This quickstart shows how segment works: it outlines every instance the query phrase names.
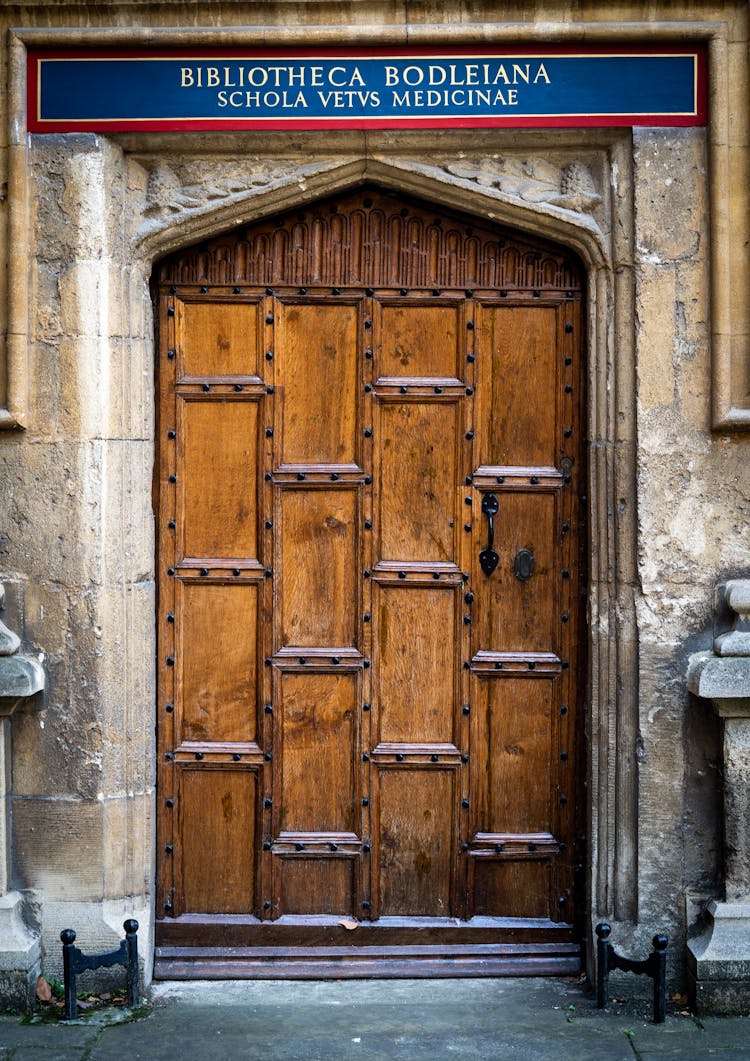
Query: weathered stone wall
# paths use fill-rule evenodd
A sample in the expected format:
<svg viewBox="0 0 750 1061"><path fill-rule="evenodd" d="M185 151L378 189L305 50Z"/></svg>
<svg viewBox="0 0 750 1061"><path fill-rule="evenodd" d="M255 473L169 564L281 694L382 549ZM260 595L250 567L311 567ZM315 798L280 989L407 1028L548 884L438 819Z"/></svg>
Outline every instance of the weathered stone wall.
<svg viewBox="0 0 750 1061"><path fill-rule="evenodd" d="M748 570L750 562L750 479L747 441L710 431L709 252L706 139L702 130L648 130L634 130L636 326L638 418L639 591L637 601L640 650L640 911L643 921L678 936L684 931L683 916L693 922L701 899L716 893L721 877L721 736L718 721L708 705L688 698L685 679L688 655L697 648L710 647L714 584Z"/></svg>
<svg viewBox="0 0 750 1061"><path fill-rule="evenodd" d="M618 940L643 947L658 928L673 936L672 973L681 977L683 941L703 899L717 894L721 871L720 735L716 718L686 694L685 675L689 653L710 645L713 584L750 570L748 437L711 431L711 239L708 179L711 136L705 129L543 133L500 132L115 137L33 136L23 166L28 199L25 244L4 242L0 313L20 275L28 279L28 413L25 431L0 431L0 579L7 587L7 622L46 654L47 691L13 720L13 853L16 885L40 897L47 970L57 971L59 929L72 924L85 948L110 946L127 915L142 921L142 952L148 954L153 880L154 719L153 338L148 280L155 256L232 224L357 181L366 174L567 242L581 254L589 269L592 508L592 643L590 733L590 919L619 917ZM486 18L543 27L548 41L578 23L673 22L684 15L684 4L586 5L560 3L512 4L414 3L357 2L48 4L29 1L0 11L1 27L236 26L374 27L370 39L418 38L443 23L446 44ZM735 72L746 70L746 3L691 4L691 19L726 23ZM561 201L560 173L573 164L589 175L579 202ZM740 141L746 143L746 109L733 115ZM540 193L524 198L519 171Z"/></svg>

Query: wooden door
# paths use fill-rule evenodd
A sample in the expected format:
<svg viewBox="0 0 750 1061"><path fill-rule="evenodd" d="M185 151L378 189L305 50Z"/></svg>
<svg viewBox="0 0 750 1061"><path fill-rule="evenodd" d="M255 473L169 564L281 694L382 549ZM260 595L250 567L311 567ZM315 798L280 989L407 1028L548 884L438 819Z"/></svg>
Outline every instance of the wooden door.
<svg viewBox="0 0 750 1061"><path fill-rule="evenodd" d="M430 972L569 971L577 966L575 869L582 857L576 818L581 763L579 757L583 504L581 277L570 257L557 249L370 188L321 203L174 255L158 268L159 404L159 642L157 975L294 975L295 962L312 964L318 975L358 975L409 961Z"/></svg>

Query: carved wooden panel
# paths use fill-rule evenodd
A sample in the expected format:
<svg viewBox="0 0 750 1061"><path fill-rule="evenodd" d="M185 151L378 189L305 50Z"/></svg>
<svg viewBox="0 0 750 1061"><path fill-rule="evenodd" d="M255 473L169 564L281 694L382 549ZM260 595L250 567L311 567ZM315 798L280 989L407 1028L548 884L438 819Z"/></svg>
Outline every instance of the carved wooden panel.
<svg viewBox="0 0 750 1061"><path fill-rule="evenodd" d="M190 915L251 915L282 930L310 918L352 916L376 926L381 918L446 918L471 930L468 918L540 918L572 935L578 760L583 465L580 276L568 254L473 220L368 188L212 239L159 265L159 914L190 938ZM487 574L479 556L491 546L498 562ZM482 501L494 496L492 528Z"/></svg>
<svg viewBox="0 0 750 1061"><path fill-rule="evenodd" d="M508 290L580 291L580 276L570 256L550 247L525 242L518 234L491 228L469 217L465 220L372 188L364 194L357 192L336 201L324 201L176 253L159 265L158 278L162 284L271 285L275 284L415 288L477 288Z"/></svg>

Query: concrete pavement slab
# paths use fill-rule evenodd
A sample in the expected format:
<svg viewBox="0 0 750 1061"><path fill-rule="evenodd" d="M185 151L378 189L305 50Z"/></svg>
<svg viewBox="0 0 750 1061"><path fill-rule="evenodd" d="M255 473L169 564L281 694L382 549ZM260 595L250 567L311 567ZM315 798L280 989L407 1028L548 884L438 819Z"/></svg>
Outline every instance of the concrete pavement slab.
<svg viewBox="0 0 750 1061"><path fill-rule="evenodd" d="M617 1024L600 1023L595 1027L569 1020L576 1004L589 1004L577 986L558 981L524 980L424 980L416 981L359 981L344 983L254 983L157 985L154 992L155 1011L147 1022L107 1029L91 1054L92 1061L115 1061L121 1056L152 1061L173 1061L176 1042L187 1042L190 1059L214 1058L218 1051L234 1059L263 1057L275 1061L319 1061L432 1061L443 1059L558 1061L568 1058L578 1061L634 1061L629 1041Z"/></svg>
<svg viewBox="0 0 750 1061"><path fill-rule="evenodd" d="M75 1025L22 1024L16 1019L0 1017L0 1061L187 1061L245 1061L407 1061L642 1061L663 1059L733 1061L750 1056L750 1018L711 1018L702 1023L673 1013L661 1027L650 1024L650 1000L638 997L616 1002L602 1012L578 983L561 979L518 979L309 982L270 981L165 983L152 985L150 1015L130 1023L106 1024L116 1017L111 1010L90 1015L95 1023Z"/></svg>

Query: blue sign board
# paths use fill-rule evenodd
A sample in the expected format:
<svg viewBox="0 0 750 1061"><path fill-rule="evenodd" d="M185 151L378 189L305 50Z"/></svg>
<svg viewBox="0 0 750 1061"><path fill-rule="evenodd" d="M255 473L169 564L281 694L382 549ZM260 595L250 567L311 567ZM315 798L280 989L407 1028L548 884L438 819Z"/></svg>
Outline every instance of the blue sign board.
<svg viewBox="0 0 750 1061"><path fill-rule="evenodd" d="M405 51L369 50L360 54L329 49L312 54L297 51L225 52L35 52L29 52L29 130L34 132L199 129L370 127L374 128L620 125L696 125L705 123L705 57L701 47L647 49L552 49L432 51L423 48Z"/></svg>

